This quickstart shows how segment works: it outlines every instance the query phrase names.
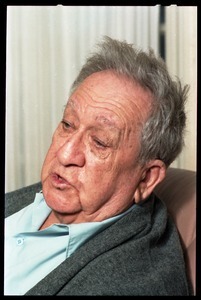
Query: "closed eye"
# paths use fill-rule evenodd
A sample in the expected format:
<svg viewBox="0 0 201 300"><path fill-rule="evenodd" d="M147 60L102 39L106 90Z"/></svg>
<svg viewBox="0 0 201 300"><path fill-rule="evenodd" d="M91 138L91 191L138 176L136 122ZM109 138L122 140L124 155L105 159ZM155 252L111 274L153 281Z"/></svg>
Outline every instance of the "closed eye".
<svg viewBox="0 0 201 300"><path fill-rule="evenodd" d="M95 142L98 147L103 148L107 148L107 145L103 142L97 139L94 139Z"/></svg>

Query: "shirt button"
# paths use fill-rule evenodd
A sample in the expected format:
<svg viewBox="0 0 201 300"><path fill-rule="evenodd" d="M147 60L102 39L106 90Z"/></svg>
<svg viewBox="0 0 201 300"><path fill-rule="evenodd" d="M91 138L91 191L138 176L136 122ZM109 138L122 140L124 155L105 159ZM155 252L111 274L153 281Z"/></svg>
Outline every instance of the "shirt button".
<svg viewBox="0 0 201 300"><path fill-rule="evenodd" d="M19 245L19 246L23 244L24 242L23 238L18 238L17 241L17 245Z"/></svg>

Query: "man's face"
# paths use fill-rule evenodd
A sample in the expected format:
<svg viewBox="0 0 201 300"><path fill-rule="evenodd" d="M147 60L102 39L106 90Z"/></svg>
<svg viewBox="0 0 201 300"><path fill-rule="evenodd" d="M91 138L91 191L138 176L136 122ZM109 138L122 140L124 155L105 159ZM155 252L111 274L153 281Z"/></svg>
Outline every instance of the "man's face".
<svg viewBox="0 0 201 300"><path fill-rule="evenodd" d="M43 165L42 174L43 193L47 203L60 217L63 223L99 221L115 215L128 209L134 202L134 195L142 175L142 169L137 160L140 149L140 138L142 126L148 116L151 105L151 95L140 87L134 85L125 78L115 75L110 71L97 72L87 78L70 97L64 112L63 119L59 124L53 136L52 142Z"/></svg>

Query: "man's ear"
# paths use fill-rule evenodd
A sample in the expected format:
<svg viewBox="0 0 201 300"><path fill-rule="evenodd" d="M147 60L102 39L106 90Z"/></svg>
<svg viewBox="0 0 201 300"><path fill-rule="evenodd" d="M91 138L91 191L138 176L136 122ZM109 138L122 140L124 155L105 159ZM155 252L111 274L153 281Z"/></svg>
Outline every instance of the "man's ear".
<svg viewBox="0 0 201 300"><path fill-rule="evenodd" d="M157 185L165 178L166 173L166 169L167 169L164 163L160 160L152 160L147 163L143 169L142 176L134 195L134 199L135 203L138 203L146 199L152 192L156 186Z"/></svg>

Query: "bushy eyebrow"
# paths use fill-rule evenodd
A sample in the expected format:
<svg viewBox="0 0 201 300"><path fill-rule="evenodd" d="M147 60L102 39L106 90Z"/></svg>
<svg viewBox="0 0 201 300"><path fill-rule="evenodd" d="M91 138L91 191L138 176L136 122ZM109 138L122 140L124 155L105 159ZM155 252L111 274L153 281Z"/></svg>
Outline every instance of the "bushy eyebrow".
<svg viewBox="0 0 201 300"><path fill-rule="evenodd" d="M96 127L100 129L108 128L108 130L115 132L116 132L116 134L120 135L121 130L120 128L113 118L107 117L104 115L98 115L100 116L96 116L94 120L95 120L96 124L96 125L92 126L95 128ZM76 102L72 99L70 98L67 103L66 105L66 109L65 110L68 108L75 112L77 115L77 110L76 108L78 107Z"/></svg>
<svg viewBox="0 0 201 300"><path fill-rule="evenodd" d="M106 118L105 116L101 115L102 116L97 116L95 119L96 122L99 123L101 124L99 125L105 125L110 127L113 128L119 129L119 128L114 120Z"/></svg>

